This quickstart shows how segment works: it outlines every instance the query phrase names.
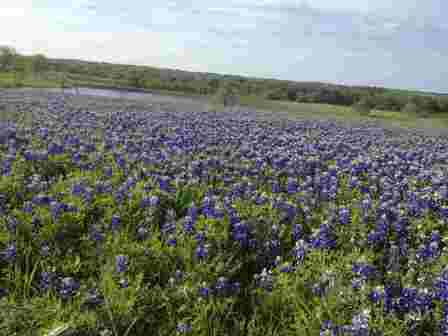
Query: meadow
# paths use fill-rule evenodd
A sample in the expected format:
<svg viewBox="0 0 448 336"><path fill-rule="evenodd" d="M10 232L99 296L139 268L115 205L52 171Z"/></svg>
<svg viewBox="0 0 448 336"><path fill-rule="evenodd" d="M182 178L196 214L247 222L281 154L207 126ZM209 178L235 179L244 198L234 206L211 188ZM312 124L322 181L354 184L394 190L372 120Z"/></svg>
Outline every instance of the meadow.
<svg viewBox="0 0 448 336"><path fill-rule="evenodd" d="M431 128L420 129L422 119L378 111L367 117L359 117L349 108L310 104L271 102L243 96L244 109L230 112L183 111L117 102L102 110L97 104L80 106L74 96L49 92L38 99L26 99L13 106L3 105L0 139L0 335L97 336L167 335L354 335L448 335L448 256L446 244L448 215L448 136ZM442 128L444 120L429 119Z"/></svg>

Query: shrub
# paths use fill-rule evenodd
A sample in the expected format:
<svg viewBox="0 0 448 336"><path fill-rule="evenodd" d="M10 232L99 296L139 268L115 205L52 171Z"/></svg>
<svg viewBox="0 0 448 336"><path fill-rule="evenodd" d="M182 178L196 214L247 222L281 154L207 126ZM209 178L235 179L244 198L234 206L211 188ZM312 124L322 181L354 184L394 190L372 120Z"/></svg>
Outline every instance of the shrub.
<svg viewBox="0 0 448 336"><path fill-rule="evenodd" d="M413 102L408 102L402 109L401 111L404 113L411 115L417 115L419 112L418 105Z"/></svg>
<svg viewBox="0 0 448 336"><path fill-rule="evenodd" d="M370 103L367 98L363 98L361 99L353 105L354 110L363 116L367 116L370 114L372 107Z"/></svg>

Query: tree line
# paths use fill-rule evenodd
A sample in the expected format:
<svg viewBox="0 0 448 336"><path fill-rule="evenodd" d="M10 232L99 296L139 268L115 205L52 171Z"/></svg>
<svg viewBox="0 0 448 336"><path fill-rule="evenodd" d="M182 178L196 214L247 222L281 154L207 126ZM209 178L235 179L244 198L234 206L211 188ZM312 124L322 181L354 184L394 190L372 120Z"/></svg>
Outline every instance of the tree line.
<svg viewBox="0 0 448 336"><path fill-rule="evenodd" d="M257 96L270 100L279 100L303 103L321 103L348 106L353 106L362 113L368 113L372 110L400 111L418 113L425 115L448 112L448 96L429 94L400 90L394 90L378 87L347 86L313 82L298 82L270 79L251 78L239 76L192 72L169 69L162 69L153 67L70 60L50 59L41 54L30 56L20 55L13 47L0 47L0 72L10 72L14 74L14 82L16 86L20 86L25 76L30 75L34 79L50 79L58 82L61 86L80 85L91 85L115 88L132 88L184 92L182 93L210 96L221 95L221 88L231 91L233 96Z"/></svg>

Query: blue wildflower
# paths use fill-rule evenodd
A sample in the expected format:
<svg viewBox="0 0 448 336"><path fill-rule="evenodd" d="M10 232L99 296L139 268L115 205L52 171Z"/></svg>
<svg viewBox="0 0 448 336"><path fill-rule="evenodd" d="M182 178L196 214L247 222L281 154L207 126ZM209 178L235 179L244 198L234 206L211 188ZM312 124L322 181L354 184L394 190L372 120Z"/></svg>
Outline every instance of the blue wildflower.
<svg viewBox="0 0 448 336"><path fill-rule="evenodd" d="M208 247L206 245L202 244L200 244L196 249L196 255L200 260L204 259L208 257Z"/></svg>
<svg viewBox="0 0 448 336"><path fill-rule="evenodd" d="M75 295L77 290L81 287L78 281L71 277L65 277L60 280L58 291L59 295L64 299L66 299L70 297Z"/></svg>
<svg viewBox="0 0 448 336"><path fill-rule="evenodd" d="M180 334L186 334L191 333L193 329L191 325L184 323L183 324L182 322L177 324L176 331Z"/></svg>
<svg viewBox="0 0 448 336"><path fill-rule="evenodd" d="M15 242L11 243L4 249L4 251L0 253L0 256L2 256L2 259L9 263L10 263L14 262L17 256L17 247Z"/></svg>
<svg viewBox="0 0 448 336"><path fill-rule="evenodd" d="M124 273L128 271L129 258L125 255L119 255L115 257L116 261L116 269L117 273Z"/></svg>

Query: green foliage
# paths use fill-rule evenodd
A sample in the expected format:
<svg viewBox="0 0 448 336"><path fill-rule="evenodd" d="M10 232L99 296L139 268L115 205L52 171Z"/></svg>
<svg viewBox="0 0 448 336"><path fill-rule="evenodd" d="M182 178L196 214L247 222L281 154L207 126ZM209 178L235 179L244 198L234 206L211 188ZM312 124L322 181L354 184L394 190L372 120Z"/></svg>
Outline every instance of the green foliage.
<svg viewBox="0 0 448 336"><path fill-rule="evenodd" d="M368 116L370 113L373 107L373 104L371 100L367 97L364 97L359 100L359 101L355 103L353 107L355 111L359 113L362 116Z"/></svg>
<svg viewBox="0 0 448 336"><path fill-rule="evenodd" d="M415 102L410 101L403 107L402 112L411 115L418 115L419 110L417 104L413 103Z"/></svg>
<svg viewBox="0 0 448 336"><path fill-rule="evenodd" d="M269 79L244 78L240 76L194 73L185 71L161 69L150 67L78 61L66 61L47 59L43 54L33 56L19 56L26 61L28 70L16 70L17 76L13 81L3 82L0 75L0 86L6 87L23 86L53 87L62 85L60 74L64 74L70 78L64 85L71 86L88 86L106 88L128 88L158 90L164 92L182 93L186 95L203 95L212 97L211 110L221 110L224 106L218 97L222 94L220 90L224 87L231 87L235 96L254 96L263 97L272 100L351 106L365 98L373 103L370 109L386 111L402 111L409 100L414 99L423 117L435 113L448 113L448 97L415 91L395 90L376 87L352 87L315 82L297 82ZM19 57L13 48L3 47L0 59L0 70L13 70L15 61ZM45 78L51 73L59 73L56 79ZM361 114L367 114L366 109L360 106ZM30 80L30 74L36 75Z"/></svg>
<svg viewBox="0 0 448 336"><path fill-rule="evenodd" d="M3 71L11 70L14 67L16 59L18 54L16 50L12 47L6 46L0 46L0 70Z"/></svg>

